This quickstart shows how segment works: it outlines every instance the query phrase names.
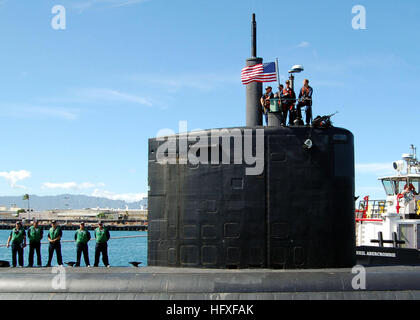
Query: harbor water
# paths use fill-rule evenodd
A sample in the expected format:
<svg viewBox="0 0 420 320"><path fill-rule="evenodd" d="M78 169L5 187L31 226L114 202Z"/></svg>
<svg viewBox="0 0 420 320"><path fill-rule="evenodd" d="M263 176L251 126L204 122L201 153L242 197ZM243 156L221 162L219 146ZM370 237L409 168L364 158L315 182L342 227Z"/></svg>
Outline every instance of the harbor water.
<svg viewBox="0 0 420 320"><path fill-rule="evenodd" d="M147 232L135 231L110 231L111 238L108 243L108 250L109 262L111 266L132 266L128 263L132 261L142 262L141 266L147 266ZM61 246L63 259L64 262L76 261L76 246L75 242L62 242ZM4 260L12 263L11 247L7 248L4 246L0 246L0 260ZM47 263L48 257L48 244L42 244L41 248L42 264L44 267ZM95 240L89 241L89 253L90 265L93 266L94 262ZM8 237L10 234L11 230L0 230L0 245L6 245ZM63 230L63 235L62 240L74 240L75 230ZM27 240L27 245L24 249L24 266L28 265L29 243ZM48 231L44 229L44 236L41 243L47 242ZM52 267L57 265L55 252L52 261ZM81 267L85 266L84 260L82 254L81 263ZM36 256L34 253L34 267L37 263ZM103 266L102 257L101 255L99 266ZM93 230L90 230L92 240L94 237ZM127 237L128 236L131 238L113 239L120 237Z"/></svg>

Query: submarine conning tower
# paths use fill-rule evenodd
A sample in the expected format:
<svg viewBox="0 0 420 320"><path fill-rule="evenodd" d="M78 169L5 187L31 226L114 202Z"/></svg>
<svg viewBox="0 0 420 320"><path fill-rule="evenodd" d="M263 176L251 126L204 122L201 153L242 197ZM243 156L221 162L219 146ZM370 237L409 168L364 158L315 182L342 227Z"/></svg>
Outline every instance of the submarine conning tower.
<svg viewBox="0 0 420 320"><path fill-rule="evenodd" d="M354 138L350 131L338 127L319 128L298 126L284 127L269 122L270 126L262 127L262 117L259 105L262 88L261 83L250 83L246 89L246 127L205 130L149 139L148 178L149 191L148 266L236 269L247 268L298 269L307 268L334 268L355 266L354 173ZM247 65L263 62L261 58L256 58L256 22L253 14L252 58L247 60Z"/></svg>

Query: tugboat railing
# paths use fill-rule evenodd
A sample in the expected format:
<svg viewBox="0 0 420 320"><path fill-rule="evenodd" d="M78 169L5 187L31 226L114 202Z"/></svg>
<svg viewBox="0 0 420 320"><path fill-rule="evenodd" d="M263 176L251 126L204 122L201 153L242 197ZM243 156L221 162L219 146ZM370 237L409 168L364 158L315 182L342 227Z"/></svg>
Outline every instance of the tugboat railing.
<svg viewBox="0 0 420 320"><path fill-rule="evenodd" d="M385 212L386 204L386 200L370 200L368 196L363 199L363 200L359 202L359 207L356 211L356 221L383 221L382 216Z"/></svg>

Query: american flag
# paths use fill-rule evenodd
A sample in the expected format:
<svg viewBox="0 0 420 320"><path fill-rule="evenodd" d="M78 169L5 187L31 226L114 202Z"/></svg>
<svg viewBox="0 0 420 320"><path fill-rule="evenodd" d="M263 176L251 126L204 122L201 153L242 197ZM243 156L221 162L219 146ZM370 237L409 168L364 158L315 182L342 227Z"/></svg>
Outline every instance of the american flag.
<svg viewBox="0 0 420 320"><path fill-rule="evenodd" d="M270 82L277 81L276 66L275 62L269 62L271 63L258 64L251 66L246 67L242 69L241 76L242 83L245 85L255 81L258 82Z"/></svg>

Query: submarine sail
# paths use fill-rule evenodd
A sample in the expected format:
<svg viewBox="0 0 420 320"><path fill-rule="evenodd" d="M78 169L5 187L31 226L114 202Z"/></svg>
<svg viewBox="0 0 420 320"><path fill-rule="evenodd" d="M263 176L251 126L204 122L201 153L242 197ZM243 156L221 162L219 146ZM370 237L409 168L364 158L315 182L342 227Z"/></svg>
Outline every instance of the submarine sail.
<svg viewBox="0 0 420 320"><path fill-rule="evenodd" d="M322 128L298 126L283 127L269 115L269 126L262 128L262 117L259 102L262 89L261 83L249 83L246 89L246 107L247 127L205 130L199 133L193 132L160 138L149 139L149 162L148 166L149 204L148 266L212 268L277 268L284 269L307 268L347 267L355 265L354 180L354 138L350 130L334 127ZM251 141L251 155L263 165L263 170L257 174L247 174L250 165L243 160L248 156L246 147ZM207 142L198 144L196 154L209 160L190 163L187 159L198 133ZM253 14L252 57L247 60L247 66L262 62L262 58L256 58L256 22ZM165 152L167 161L159 161L159 151L166 145L171 145ZM219 137L214 138L214 131L225 132ZM223 156L230 161L222 161ZM238 144L243 148L238 151Z"/></svg>

